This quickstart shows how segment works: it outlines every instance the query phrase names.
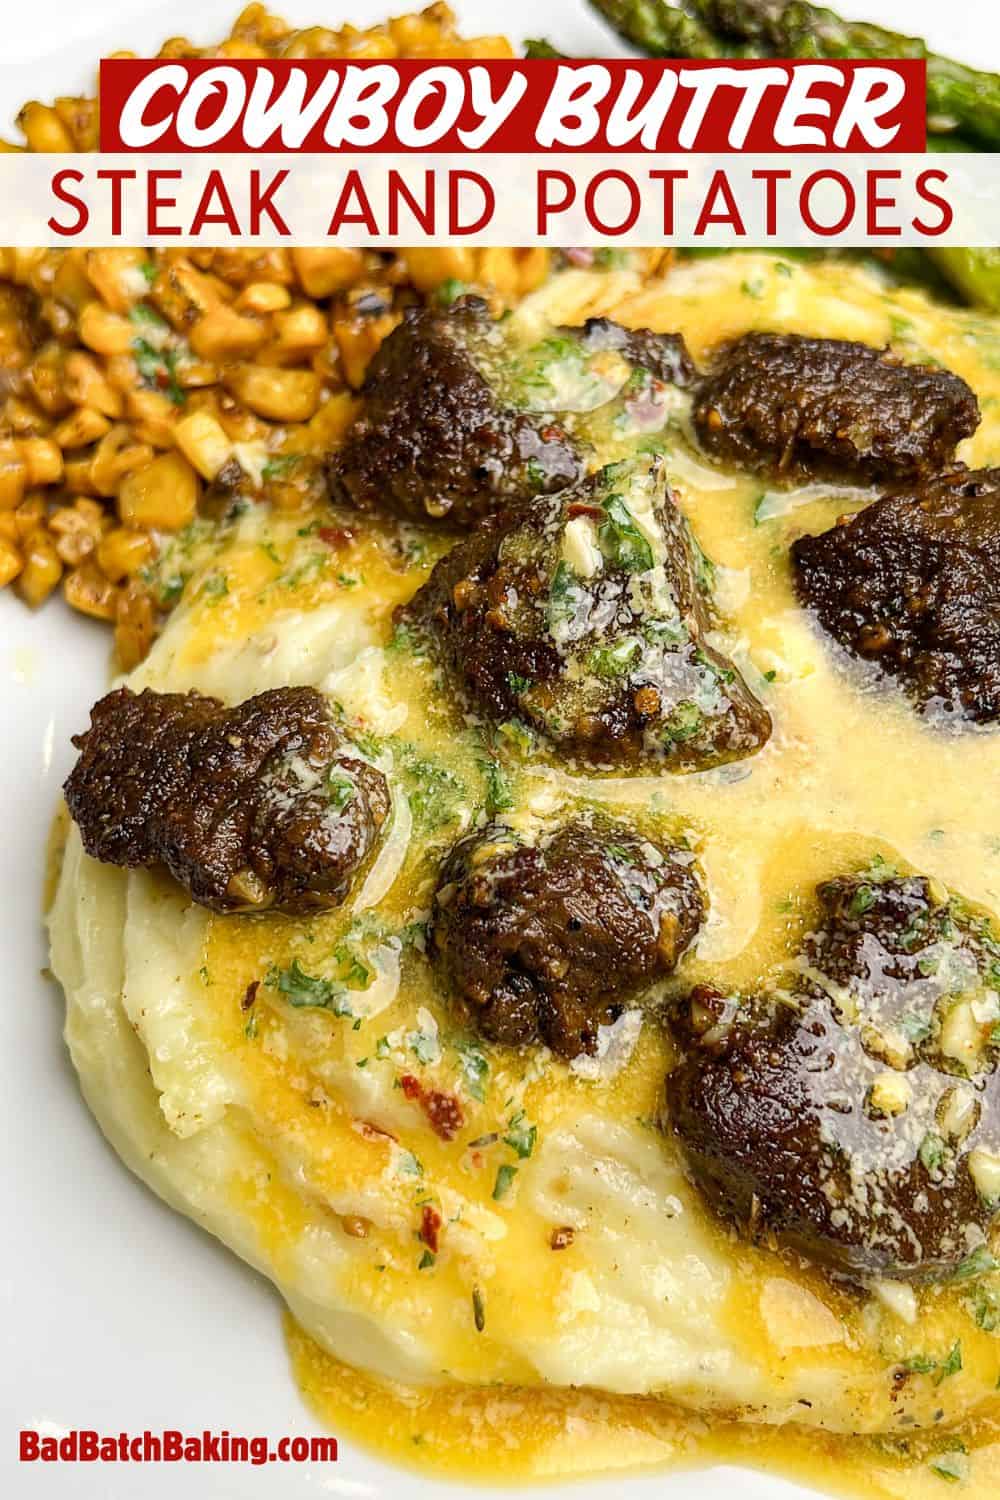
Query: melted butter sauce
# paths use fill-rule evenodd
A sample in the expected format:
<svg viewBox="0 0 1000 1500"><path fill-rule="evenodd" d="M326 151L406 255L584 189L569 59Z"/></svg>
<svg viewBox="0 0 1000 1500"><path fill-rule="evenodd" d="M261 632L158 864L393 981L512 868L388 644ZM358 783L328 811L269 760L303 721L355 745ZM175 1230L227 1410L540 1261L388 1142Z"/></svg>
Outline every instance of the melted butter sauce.
<svg viewBox="0 0 1000 1500"><path fill-rule="evenodd" d="M823 529L868 496L816 485L790 494L704 465L680 435L666 457L674 491L706 553L717 563L728 624L725 643L776 722L772 742L754 759L699 776L594 777L527 760L510 765L517 812L589 800L689 831L712 899L710 919L678 982L749 986L780 962L802 929L817 881L870 862L873 854L933 876L986 908L1000 909L1000 735L934 726L820 637L795 601L787 559L792 538ZM401 1461L485 1480L523 1480L660 1464L747 1463L851 1494L891 1497L937 1495L950 1479L978 1498L996 1493L1000 1445L982 1400L950 1454L945 1438L844 1439L788 1425L780 1428L694 1416L661 1400L539 1387L525 1362L441 1318L424 1330L442 1369L465 1381L504 1384L407 1387L387 1384L341 1365L292 1324L287 1332L296 1376L313 1407L332 1428ZM309 970L344 937L350 916L338 911L303 923L275 917L208 921L205 1004L218 1038L241 1062L248 1114L269 1126L311 1194L362 1202L375 1176L394 1211L378 1232L378 1253L350 1271L351 1300L387 1321L417 1293L413 1184L386 1171L396 1147L384 1137L358 1135L365 1100L360 1079L382 1036L413 1026L417 1008L427 1010L445 1036L451 1022L425 963L404 953L399 994L385 1011L355 1027L299 1013L290 1021L263 991L254 1033L234 1001L251 981L296 958ZM639 288L630 276L568 273L531 300L518 316L569 322L600 314L685 335L697 359L718 340L755 327L896 343L906 358L934 357L969 380L983 403L984 425L961 453L973 465L1000 459L1000 328L839 266L779 269L774 257L731 256L681 269L657 286ZM917 1346L945 1351L961 1328L965 1364L956 1381L992 1391L1000 1374L1000 1341L975 1327L948 1289L921 1291L918 1328L898 1327L874 1348L860 1299L764 1248L726 1243L733 1275L725 1293L725 1318L742 1348L767 1346L766 1296L776 1278L811 1301L814 1333L795 1347L795 1364L862 1374L888 1370ZM311 610L357 586L367 625L389 646L392 609L424 581L434 553L403 565L372 538L359 538L339 574L308 562L316 543L278 530L285 552L239 543L211 568L225 567L226 592L202 584L176 666L194 675L224 641L238 642L286 609ZM429 906L438 856L483 804L481 743L438 687L429 664L387 650L385 691L406 713L393 738L394 756L424 757L463 787L443 824L419 830L378 918L397 930ZM505 1128L512 1096L544 1135L585 1110L622 1123L656 1118L670 1044L648 1024L627 1067L612 1083L586 1084L558 1064L537 1078L518 1057L496 1060L482 1099L466 1098L464 1139ZM490 1312L526 1332L543 1326L561 1291L564 1257L537 1251L552 1227L521 1206L505 1216L503 1250L491 1272ZM404 1112L390 1121L399 1148L420 1154L423 1193L458 1195L489 1223L493 1178ZM304 1223L297 1191L255 1181L233 1186L242 1208L255 1214L275 1264L292 1261ZM470 1258L454 1252L432 1271L441 1307L468 1305ZM920 1421L932 1423L937 1391L929 1383L912 1397ZM887 1381L878 1403L891 1423L893 1394ZM685 1212L707 1218L693 1194L685 1195ZM727 1232L711 1222L703 1228L721 1244Z"/></svg>
<svg viewBox="0 0 1000 1500"><path fill-rule="evenodd" d="M934 1500L950 1482L971 1500L993 1500L1000 1471L1000 1421L980 1421L949 1454L938 1439L914 1438L898 1445L874 1439L849 1439L792 1425L776 1428L700 1417L662 1400L582 1390L497 1388L479 1389L456 1385L422 1388L379 1381L330 1357L286 1314L285 1332L295 1379L312 1410L336 1435L347 1436L395 1463L452 1478L494 1484L550 1481L629 1470L677 1470L738 1463L856 1500Z"/></svg>

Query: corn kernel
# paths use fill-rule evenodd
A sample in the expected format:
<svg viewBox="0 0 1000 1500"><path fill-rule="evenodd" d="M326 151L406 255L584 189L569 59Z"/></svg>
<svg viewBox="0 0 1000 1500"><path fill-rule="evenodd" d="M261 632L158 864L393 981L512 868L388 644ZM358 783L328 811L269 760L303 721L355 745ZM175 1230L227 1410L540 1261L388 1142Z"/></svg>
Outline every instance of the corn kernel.
<svg viewBox="0 0 1000 1500"><path fill-rule="evenodd" d="M10 541L0 538L0 589L5 587L18 577L22 570L24 565L22 557L16 546Z"/></svg>
<svg viewBox="0 0 1000 1500"><path fill-rule="evenodd" d="M0 511L13 509L21 503L27 483L27 466L22 455L14 441L9 440L0 442Z"/></svg>
<svg viewBox="0 0 1000 1500"><path fill-rule="evenodd" d="M35 101L25 105L18 116L17 122L25 137L29 149L35 152L70 153L76 149L72 136L53 108Z"/></svg>
<svg viewBox="0 0 1000 1500"><path fill-rule="evenodd" d="M204 479L212 480L232 457L232 444L216 417L206 411L195 411L178 422L174 432L174 438L178 448Z"/></svg>
<svg viewBox="0 0 1000 1500"><path fill-rule="evenodd" d="M63 456L57 443L47 438L22 438L17 445L26 469L28 485L34 486L58 483L62 479L64 471Z"/></svg>
<svg viewBox="0 0 1000 1500"><path fill-rule="evenodd" d="M121 484L118 497L119 515L126 526L148 530L177 531L187 525L195 516L200 489L200 481L194 469L181 453L172 451L161 455L145 467L130 474Z"/></svg>
<svg viewBox="0 0 1000 1500"><path fill-rule="evenodd" d="M115 650L118 665L124 671L129 671L145 658L152 644L155 632L155 612L151 596L145 587L133 579L119 589L116 603Z"/></svg>
<svg viewBox="0 0 1000 1500"><path fill-rule="evenodd" d="M116 611L115 586L102 573L93 561L87 561L66 575L63 586L63 592L67 603L73 608L91 617L103 620L114 619Z"/></svg>
<svg viewBox="0 0 1000 1500"><path fill-rule="evenodd" d="M292 300L286 287L270 282L254 282L246 286L236 299L235 308L261 315L277 312L287 308Z"/></svg>
<svg viewBox="0 0 1000 1500"><path fill-rule="evenodd" d="M62 575L63 567L51 540L44 531L37 530L28 537L23 547L24 565L15 582L15 588L21 598L32 608L37 608L45 601L57 586Z"/></svg>
<svg viewBox="0 0 1000 1500"><path fill-rule="evenodd" d="M54 436L60 447L70 449L85 447L97 441L110 430L111 424L107 417L90 408L79 408L61 422L54 430Z"/></svg>
<svg viewBox="0 0 1000 1500"><path fill-rule="evenodd" d="M82 342L97 353L104 355L124 354L129 352L136 334L135 326L126 318L110 310L101 302L95 299L84 307L79 318L79 335Z"/></svg>
<svg viewBox="0 0 1000 1500"><path fill-rule="evenodd" d="M362 250L336 247L291 249L292 262L300 284L309 297L324 298L349 287L361 276L364 266L364 259Z"/></svg>
<svg viewBox="0 0 1000 1500"><path fill-rule="evenodd" d="M155 545L152 538L148 533L125 527L116 527L103 536L97 547L97 561L100 568L112 581L116 583L140 570L152 557L155 551Z"/></svg>
<svg viewBox="0 0 1000 1500"><path fill-rule="evenodd" d="M313 416L319 404L321 385L319 376L311 370L277 368L251 364L240 364L224 374L224 386L258 415L279 422L302 422Z"/></svg>

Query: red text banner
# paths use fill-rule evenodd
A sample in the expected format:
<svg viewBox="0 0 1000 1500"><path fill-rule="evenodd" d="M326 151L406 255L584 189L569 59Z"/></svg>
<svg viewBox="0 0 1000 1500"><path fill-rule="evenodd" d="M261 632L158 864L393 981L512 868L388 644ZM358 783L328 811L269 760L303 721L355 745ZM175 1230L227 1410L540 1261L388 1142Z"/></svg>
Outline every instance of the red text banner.
<svg viewBox="0 0 1000 1500"><path fill-rule="evenodd" d="M615 60L570 61L111 59L100 65L101 150L106 152L317 153L638 153L921 152L925 147L925 62L797 61L688 62Z"/></svg>

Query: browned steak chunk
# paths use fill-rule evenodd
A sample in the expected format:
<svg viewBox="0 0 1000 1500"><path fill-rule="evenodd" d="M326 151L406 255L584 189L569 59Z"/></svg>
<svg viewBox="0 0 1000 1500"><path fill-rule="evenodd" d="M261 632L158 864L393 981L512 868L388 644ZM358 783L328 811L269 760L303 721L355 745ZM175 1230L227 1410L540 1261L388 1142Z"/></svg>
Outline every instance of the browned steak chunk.
<svg viewBox="0 0 1000 1500"><path fill-rule="evenodd" d="M860 343L769 333L749 333L723 349L697 394L693 416L699 439L710 453L735 465L789 477L814 474L865 479L906 478L951 464L957 444L976 430L980 417L976 396L963 380L946 370L899 363L884 351Z"/></svg>
<svg viewBox="0 0 1000 1500"><path fill-rule="evenodd" d="M697 988L672 1019L683 1059L667 1079L667 1118L697 1183L711 1204L750 1234L779 1241L849 1276L946 1277L982 1244L1000 1208L1000 949L987 923L923 877L879 878L839 878L819 888L819 921L783 982L746 997Z"/></svg>
<svg viewBox="0 0 1000 1500"><path fill-rule="evenodd" d="M388 511L412 521L437 522L456 528L468 528L504 507L565 486L582 473L583 460L564 428L549 415L526 413L506 404L485 371L503 356L502 335L480 298L464 298L448 312L414 308L381 346L363 386L364 410L330 465L331 497L362 511Z"/></svg>
<svg viewBox="0 0 1000 1500"><path fill-rule="evenodd" d="M310 687L271 689L233 708L195 692L163 694L148 690L136 695L125 687L105 696L92 708L90 729L73 739L81 754L64 788L70 813L79 826L85 850L98 860L126 867L163 865L198 903L225 912L276 907L291 911L339 905L374 847L391 805L383 774L360 758L333 722L322 696Z"/></svg>
<svg viewBox="0 0 1000 1500"><path fill-rule="evenodd" d="M611 465L571 490L538 500L507 530L480 533L465 540L438 563L427 583L400 614L447 666L469 705L494 724L517 718L565 753L593 762L660 760L679 770L698 769L755 753L768 739L771 721L732 663L707 644L710 569L668 491L661 464L646 461Z"/></svg>
<svg viewBox="0 0 1000 1500"><path fill-rule="evenodd" d="M574 821L532 843L521 842L510 829L495 824L458 842L443 865L434 902L432 947L458 1001L483 1036L512 1046L542 1041L565 1058L596 1051L598 1026L614 1021L639 992L672 971L698 931L704 915L704 900L689 850L655 844L631 828L603 818Z"/></svg>
<svg viewBox="0 0 1000 1500"><path fill-rule="evenodd" d="M1000 469L959 472L932 479L913 490L890 495L819 536L798 539L792 549L799 595L815 612L823 628L849 651L876 662L900 681L923 709L935 709L985 723L1000 719Z"/></svg>

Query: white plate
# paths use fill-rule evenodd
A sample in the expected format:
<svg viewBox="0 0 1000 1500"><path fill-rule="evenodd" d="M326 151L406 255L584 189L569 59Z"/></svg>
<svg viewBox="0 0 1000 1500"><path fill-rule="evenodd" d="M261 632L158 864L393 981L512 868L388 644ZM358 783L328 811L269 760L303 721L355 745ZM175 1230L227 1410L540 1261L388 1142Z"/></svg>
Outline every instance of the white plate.
<svg viewBox="0 0 1000 1500"><path fill-rule="evenodd" d="M199 1230L164 1207L119 1164L82 1104L61 1040L61 996L39 975L46 961L39 920L46 829L72 755L68 735L86 725L88 708L106 684L109 633L54 603L33 617L7 593L0 597L0 800L4 820L0 852L0 910L3 914L3 1017L0 1086L5 1112L5 1233L0 1244L0 1314L5 1342L0 1390L0 1493L8 1497L155 1497L190 1492L202 1500L339 1495L351 1500L418 1500L468 1489L403 1473L342 1442L340 1462L318 1471L301 1466L18 1466L15 1435L21 1428L92 1428L103 1433L212 1429L277 1437L317 1431L290 1378L280 1331L278 1300L269 1286ZM4 64L0 66L0 131L28 96L47 97L90 89L99 53L125 47L145 51L178 32L205 43L226 33L238 0L181 0L149 6L142 0L101 0L99 16L80 0L3 0ZM919 32L941 49L1000 69L1000 10L979 0L837 0L843 10ZM580 0L454 0L464 31L547 36L577 56L621 51ZM578 1500L667 1496L672 1500L724 1500L735 1491L748 1500L808 1500L804 1489L747 1471L720 1468L700 1473L593 1480L571 1486ZM364 23L414 7L405 0L274 1L274 10L302 23ZM527 1500L551 1490L518 1489Z"/></svg>

